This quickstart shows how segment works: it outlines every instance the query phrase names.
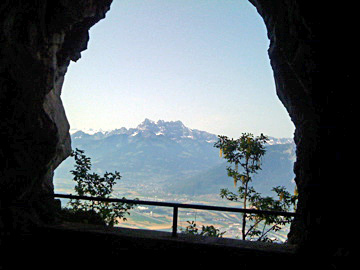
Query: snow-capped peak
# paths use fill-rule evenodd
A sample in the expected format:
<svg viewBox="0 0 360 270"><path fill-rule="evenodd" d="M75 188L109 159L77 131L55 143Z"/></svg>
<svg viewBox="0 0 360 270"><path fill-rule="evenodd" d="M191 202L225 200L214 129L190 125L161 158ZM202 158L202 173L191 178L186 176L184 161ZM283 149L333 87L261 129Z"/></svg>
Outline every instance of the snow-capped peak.
<svg viewBox="0 0 360 270"><path fill-rule="evenodd" d="M71 129L70 132L74 139L79 139L85 136L91 136L91 138L96 140L115 135L123 135L131 137L141 137L145 138L152 137L163 136L175 141L190 140L195 140L207 143L215 143L218 139L217 135L202 131L186 127L181 121L169 121L159 120L156 122L147 118L135 128L130 128L128 129L124 127L112 130L95 129L91 128L79 130L80 129ZM293 139L289 138L279 138L269 137L269 141L267 142L269 145L293 143Z"/></svg>
<svg viewBox="0 0 360 270"><path fill-rule="evenodd" d="M101 129L87 128L78 129L76 128L71 128L69 132L71 134L72 134L76 133L80 131L89 135L93 135L97 133L99 133L106 134L106 133L111 131L107 130L104 130L100 128Z"/></svg>
<svg viewBox="0 0 360 270"><path fill-rule="evenodd" d="M126 129L125 127L109 131L105 131L101 129L83 129L82 132L88 135L96 135L95 139L99 139L110 136L115 135L126 135L131 137L138 136L145 137L149 137L164 136L172 140L176 141L189 139L193 140L197 140L210 143L214 143L217 139L217 136L204 131L193 129L186 127L180 120L174 121L169 121L159 120L156 122L147 118L142 122L135 128ZM76 135L72 138L80 138L84 135L80 134L76 134L74 133L80 130L73 130L70 133Z"/></svg>

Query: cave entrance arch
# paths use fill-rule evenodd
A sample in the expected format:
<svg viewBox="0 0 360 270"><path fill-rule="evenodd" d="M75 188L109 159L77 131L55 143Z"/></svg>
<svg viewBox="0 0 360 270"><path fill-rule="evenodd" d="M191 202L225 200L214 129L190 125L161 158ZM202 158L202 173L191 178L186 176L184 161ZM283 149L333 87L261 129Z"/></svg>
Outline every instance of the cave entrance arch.
<svg viewBox="0 0 360 270"><path fill-rule="evenodd" d="M33 222L45 217L39 213L51 205L52 201L44 201L40 195L51 194L52 172L63 159L69 154L68 131L59 94L64 76L71 60L78 60L81 51L86 49L89 28L104 17L110 6L111 0L95 1L56 1L44 3L39 1L30 6L25 0L14 3L7 1L1 3L1 53L3 57L1 75L1 136L4 146L1 150L1 156L7 160L2 168L1 187L1 208L7 210L8 215L1 214L1 227L8 221L11 227L15 212L23 214L19 223ZM264 20L270 41L269 53L275 80L277 94L288 111L296 127L295 140L297 147L297 160L295 165L296 179L299 189L298 211L300 215L292 229L292 240L309 248L307 252L322 250L333 255L340 247L350 247L349 239L343 240L341 234L335 235L330 243L322 241L326 238L319 228L324 228L326 232L345 231L345 226L338 221L332 220L330 212L322 210L323 202L327 202L327 207L338 209L337 200L330 200L324 194L347 200L347 194L338 194L338 179L352 179L350 167L355 167L356 159L347 159L354 156L351 149L344 147L333 149L328 146L337 141L346 141L351 128L345 124L344 118L356 122L353 112L355 100L344 95L343 89L351 89L350 84L352 77L349 69L337 69L332 84L337 83L324 91L323 79L320 74L320 57L323 47L320 41L321 32L325 27L320 22L332 22L331 13L324 12L323 8L306 1L280 1L250 0ZM337 59L341 59L342 66L348 66L352 51L347 47ZM346 16L343 20L335 22L346 30L352 24L348 22L354 16ZM348 15L348 6L336 6L336 13L342 12ZM352 43L344 34L340 40L347 45ZM18 209L18 200L27 208ZM320 19L320 14L328 16L327 21ZM338 167L342 170L336 172L332 169ZM349 212L350 207L341 210Z"/></svg>
<svg viewBox="0 0 360 270"><path fill-rule="evenodd" d="M96 70L100 70L103 68L105 69L104 65L106 65L109 61L113 61L111 59L107 58L106 58L105 54L102 55L104 64L103 63L95 62L90 62L87 60L86 51L84 53L83 59L78 63L82 63L83 61L83 65L87 65L87 68L85 72L91 72L92 67L96 65L98 65L100 66L96 68ZM94 38L99 44L101 39L107 39L109 38L105 38L104 34L100 35L98 34L97 36L96 34L92 35L90 31L90 38ZM100 76L102 74L99 74L97 80L103 82L110 81L111 79L111 77L105 77L105 79L101 79ZM64 94L74 92L76 92L76 89L65 89L63 93ZM110 46L117 47L115 44L105 43L106 44L100 47L108 47ZM115 33L111 33L112 36L117 35L115 36L119 36L120 41L122 37L124 37L123 33L115 35L116 31ZM67 78L66 80L65 78L65 88L67 87L66 83L68 79L72 79L68 77L72 76L70 71L70 74L68 71ZM121 91L124 90L125 87L126 86L123 85L119 86L119 92L123 92ZM127 59L131 62L132 61L136 62L137 60L138 62L137 58L129 58ZM120 72L124 72L125 67L118 66ZM117 75L109 70L107 70L106 74L107 73L111 74L113 76L112 77ZM107 20L113 20L114 17L109 16L112 14L108 14L107 16L108 16ZM76 105L76 109L79 110L79 106L81 106L80 102L78 101ZM268 45L266 45L262 48L264 52L266 55L266 50ZM113 25L109 25L106 27L112 27L110 32L112 32L114 30ZM105 95L109 95L109 99L111 97L112 99L112 93L108 92L108 94L103 94ZM87 86L80 86L81 87L88 89L89 89L90 85L85 85ZM87 109L90 109L91 111L94 106L87 106ZM106 30L105 26L103 27L101 32L106 32ZM266 89L263 91L269 91L273 92L275 90ZM79 85L79 83L73 83L73 85L79 87ZM249 53L250 49L246 48L246 53L243 54ZM76 97L71 97L73 103L74 101L75 99L76 101ZM257 60L253 58L256 56L252 55L254 63ZM265 31L263 31L263 35L265 38L266 34ZM150 44L146 43L145 46L151 46ZM261 77L261 73L260 75L258 71L257 76ZM231 50L230 45L226 45L229 47L226 49L230 49ZM85 68L83 66L79 66L79 70L81 68ZM120 18L125 15L123 14L120 15L122 16L119 15ZM105 22L102 22L98 25L100 26ZM139 78L139 82L140 81L144 78ZM256 31L260 29L256 29L254 30L251 31ZM169 95L171 95L171 91L171 90L167 92L170 92ZM130 20L133 18L125 18ZM229 90L234 92L237 90ZM121 25L121 22L118 22L119 25ZM115 42L112 38L112 42L114 43ZM91 50L92 49L91 47L87 50ZM110 86L108 85L110 84L106 83L107 86ZM122 55L120 56L124 57L126 56ZM151 59L155 61L157 60L155 59ZM70 83L74 81L70 80ZM65 107L66 105L66 99L65 101ZM117 3L113 3L112 5L116 4ZM115 51L111 51L114 53L115 53ZM96 83L92 82L90 82L94 84ZM91 112L89 111L88 113L90 114ZM131 32L129 29L128 32ZM216 40L212 41L215 42L216 42ZM70 67L70 70L71 70L72 67ZM76 74L79 76L79 73ZM247 3L247 5L251 5L249 4ZM259 16L257 15L255 14L255 16ZM231 51L233 52L235 51L233 50ZM272 83L274 82L270 82L268 83ZM250 102L251 102L250 98L249 101ZM115 108L111 108L111 110L113 109ZM112 113L112 115L114 114L116 113ZM224 56L226 57L225 53ZM251 11L254 12L254 10ZM156 29L156 27L153 28ZM100 85L97 86L100 87ZM125 92L127 92L126 89ZM266 111L266 109L263 110ZM157 52L152 52L155 53ZM80 64L75 64L78 65ZM102 72L97 72L100 73ZM81 73L80 76L82 75ZM95 73L94 76L95 78Z"/></svg>

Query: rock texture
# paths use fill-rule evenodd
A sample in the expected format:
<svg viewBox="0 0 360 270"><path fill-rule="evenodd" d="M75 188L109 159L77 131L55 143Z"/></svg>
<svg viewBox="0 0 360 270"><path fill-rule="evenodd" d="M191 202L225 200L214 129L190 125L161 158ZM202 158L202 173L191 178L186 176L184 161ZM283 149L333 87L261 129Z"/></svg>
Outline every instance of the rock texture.
<svg viewBox="0 0 360 270"><path fill-rule="evenodd" d="M53 170L70 154L71 148L70 144L69 127L60 97L62 85L67 68L71 60L76 61L81 57L80 53L86 48L89 37L88 32L89 28L104 17L112 2L107 0L51 1L20 1L2 1L0 5L0 58L0 140L2 144L0 151L1 162L0 177L0 201L1 219L0 226L15 229L19 227L28 226L51 219L51 201L43 196L53 193L52 180Z"/></svg>
<svg viewBox="0 0 360 270"><path fill-rule="evenodd" d="M300 216L293 222L289 236L289 242L298 244L300 253L318 255L351 255L351 236L346 233L351 222L346 217L352 216L350 202L354 186L353 182L356 154L351 146L353 141L349 136L352 132L350 123L356 122L354 96L349 87L353 75L349 67L352 56L352 50L347 33L351 33L351 12L347 6L326 6L307 1L279 0L278 1L250 0L264 19L270 41L269 56L274 73L277 94L289 113L296 127L294 139L297 147L297 160L294 167L299 194L298 212ZM327 43L323 42L326 29L334 33L338 30L341 34ZM348 14L340 20L334 20L333 14Z"/></svg>
<svg viewBox="0 0 360 270"><path fill-rule="evenodd" d="M316 17L309 15L306 11L311 10L316 14L315 6L297 1L277 1L269 3L269 1L257 1L252 1L263 18L267 28L270 41L269 56L274 73L277 94L287 110L296 127L294 138L297 148L297 159L294 169L296 176L295 180L299 189L298 212L303 215L294 222L289 237L290 242L297 243L304 243L307 239L319 236L319 232L315 232L320 225L318 219L320 215L319 202L319 176L313 173L317 170L311 166L320 165L314 161L320 160L319 153L320 120L321 116L314 100L314 94L318 86L320 73L319 58L319 23ZM307 216L311 210L311 223Z"/></svg>

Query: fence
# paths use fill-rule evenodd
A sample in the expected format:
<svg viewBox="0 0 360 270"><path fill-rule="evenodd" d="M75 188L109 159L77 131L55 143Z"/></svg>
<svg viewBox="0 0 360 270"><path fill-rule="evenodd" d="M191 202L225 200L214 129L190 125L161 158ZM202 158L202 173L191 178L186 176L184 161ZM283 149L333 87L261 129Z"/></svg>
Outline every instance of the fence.
<svg viewBox="0 0 360 270"><path fill-rule="evenodd" d="M87 196L79 196L67 194L54 194L55 199L56 198L74 199L85 200L97 201L110 202L115 202L132 204L137 205L147 205L169 207L173 207L173 215L172 236L175 237L177 236L178 210L180 208L204 210L220 211L241 213L254 214L258 214L273 215L282 216L295 217L297 214L293 212L270 211L266 211L253 209L247 209L230 207L212 206L208 205L186 204L166 202L151 201L141 200L134 200L114 198L91 197Z"/></svg>

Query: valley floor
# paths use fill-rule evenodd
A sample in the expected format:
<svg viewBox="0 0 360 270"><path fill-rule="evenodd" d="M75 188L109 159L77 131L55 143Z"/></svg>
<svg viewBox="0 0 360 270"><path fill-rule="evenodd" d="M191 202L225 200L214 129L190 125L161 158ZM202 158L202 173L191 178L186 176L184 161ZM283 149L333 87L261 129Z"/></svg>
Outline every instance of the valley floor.
<svg viewBox="0 0 360 270"><path fill-rule="evenodd" d="M208 226L212 225L221 232L225 232L223 238L236 239L241 239L241 214L226 212L189 209L179 209L178 218L178 233L185 231L190 222L193 221L196 223L196 227L201 231L202 226ZM231 202L221 198L218 194L211 194L196 196L173 194L162 192L161 189L155 188L148 190L140 186L133 186L131 187L117 187L114 191L114 197L120 198L125 197L128 199L133 199L137 198L141 200L170 202L192 204L196 204L216 206L241 207L238 203ZM130 215L126 217L127 221L120 221L117 226L124 228L153 230L157 231L172 232L172 224L173 208L156 206L139 205L130 211ZM287 235L289 231L289 225L275 234L270 234L269 237L278 239L278 242L283 243L287 240ZM73 193L72 189L66 188L58 188L55 192L68 194ZM62 199L62 207L66 206L67 201Z"/></svg>

